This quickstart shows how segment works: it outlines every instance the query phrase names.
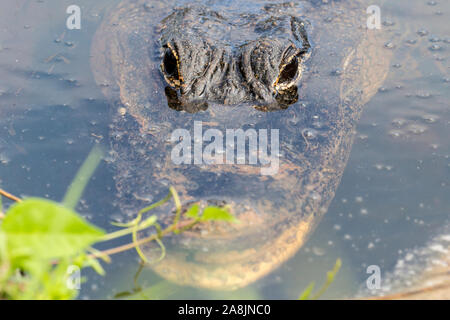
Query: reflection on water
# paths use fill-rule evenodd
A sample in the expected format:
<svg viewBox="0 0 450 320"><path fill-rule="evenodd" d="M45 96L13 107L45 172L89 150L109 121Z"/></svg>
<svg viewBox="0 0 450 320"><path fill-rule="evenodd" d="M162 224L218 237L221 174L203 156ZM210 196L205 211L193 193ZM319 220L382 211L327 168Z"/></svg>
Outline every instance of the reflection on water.
<svg viewBox="0 0 450 320"><path fill-rule="evenodd" d="M450 168L449 48L450 34L448 20L450 5L449 1L396 0L382 6L382 27L388 29L392 39L385 46L395 53L389 75L381 89L365 108L347 167L335 197L327 213L311 239L297 255L261 281L232 293L207 291L180 287L166 282L146 268L139 277L141 287L148 287L147 296L154 298L295 298L311 280L320 282L339 256L345 263L336 281L324 297L335 298L355 295L368 277L366 267L377 264L385 275L409 249L422 246L446 223L450 210L449 186ZM80 164L95 142L106 142L108 134L109 107L95 83L89 68L90 40L107 8L121 1L80 1L84 16L82 30L69 33L65 27L65 10L72 1L2 1L0 16L0 186L15 194L45 196L59 201ZM97 171L78 209L90 220L108 229L110 220L122 217L116 206L113 174L106 160ZM136 253L128 252L113 258L114 264L106 266L107 276L102 278L86 271L89 281L82 289L81 298L108 297L133 288L133 277L138 268Z"/></svg>

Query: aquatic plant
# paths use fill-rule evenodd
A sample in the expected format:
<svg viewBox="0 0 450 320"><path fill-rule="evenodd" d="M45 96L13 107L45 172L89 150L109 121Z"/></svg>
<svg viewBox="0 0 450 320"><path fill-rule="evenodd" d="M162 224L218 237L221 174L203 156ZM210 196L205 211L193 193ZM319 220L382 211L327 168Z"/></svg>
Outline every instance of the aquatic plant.
<svg viewBox="0 0 450 320"><path fill-rule="evenodd" d="M227 207L208 206L201 210L198 204L194 203L183 213L187 221L181 222L182 208L180 200L175 188L170 186L167 196L161 200L140 210L132 221L125 223L111 223L120 230L109 233L88 222L74 209L79 201L88 182L102 158L102 153L99 147L94 147L71 183L61 203L38 197L21 199L0 188L0 299L76 299L78 292L77 287L73 285L70 270L76 272L84 268L93 268L99 275L105 275L100 259L107 263L111 261L111 255L131 249L135 249L142 260L135 278L135 287L129 292L117 294L116 299L139 294L145 298L148 298L136 281L145 263L153 263L164 259L165 249L162 239L171 234L178 234L206 221L223 221L231 223L239 222L229 211ZM176 214L171 224L163 230L155 214L144 219L143 215L173 199ZM299 300L317 299L324 293L332 282L341 265L339 258L333 270L327 273L327 281L315 295L311 296L314 285L313 281L300 296ZM92 248L96 244L109 241L131 234L132 239L131 243L101 251ZM161 249L161 256L154 261L149 261L139 246L152 241L157 242ZM146 238L138 239L137 232L153 227L155 232ZM15 202L4 214L2 210L2 196Z"/></svg>
<svg viewBox="0 0 450 320"><path fill-rule="evenodd" d="M139 211L135 219L127 223L114 225L122 229L109 233L87 222L74 209L80 198L86 185L102 157L102 151L96 147L91 152L69 187L62 204L42 198L28 198L23 200L5 191L0 189L0 299L75 299L79 291L71 283L71 273L67 271L90 267L101 275L105 273L98 258L108 263L112 254L135 248L144 262L149 262L139 247L144 243L155 241L160 245L162 254L158 260L163 259L165 251L162 238L170 234L177 234L191 228L196 224L211 220L234 222L238 221L224 208L209 206L200 211L199 206L195 204L190 207L185 214L189 223L180 223L181 211L181 203L174 187L170 187L168 195L163 199ZM175 217L171 225L162 229L155 214L143 220L143 214L165 203L172 198L176 207ZM132 234L132 243L102 251L95 250L92 246L98 243L112 240ZM154 227L157 233L143 239L137 239L137 231ZM16 202L3 214L1 208L1 195Z"/></svg>

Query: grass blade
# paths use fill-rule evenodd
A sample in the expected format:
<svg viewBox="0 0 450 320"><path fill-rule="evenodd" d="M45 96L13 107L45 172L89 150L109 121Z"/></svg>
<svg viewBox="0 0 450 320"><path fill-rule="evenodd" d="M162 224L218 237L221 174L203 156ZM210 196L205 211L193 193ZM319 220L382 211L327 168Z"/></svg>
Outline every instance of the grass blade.
<svg viewBox="0 0 450 320"><path fill-rule="evenodd" d="M103 153L100 147L97 144L91 151L81 167L78 171L74 179L70 185L66 193L62 202L66 207L73 209L77 204L87 184L101 160Z"/></svg>

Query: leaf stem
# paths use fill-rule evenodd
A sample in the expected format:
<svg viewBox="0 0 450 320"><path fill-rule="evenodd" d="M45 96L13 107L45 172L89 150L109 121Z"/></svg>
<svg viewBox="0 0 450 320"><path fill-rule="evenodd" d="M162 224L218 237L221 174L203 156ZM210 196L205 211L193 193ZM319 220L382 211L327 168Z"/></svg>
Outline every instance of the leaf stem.
<svg viewBox="0 0 450 320"><path fill-rule="evenodd" d="M184 223L180 226L178 225L173 225L161 231L160 234L155 234L151 236L139 240L135 242L129 243L125 245L120 246L95 253L90 254L89 257L95 258L99 258L105 255L111 255L126 251L135 247L155 240L160 239L168 234L176 231L181 227L181 230L185 230L191 228L199 222L199 220L195 220L193 221Z"/></svg>
<svg viewBox="0 0 450 320"><path fill-rule="evenodd" d="M102 237L99 241L103 242L112 240L129 234L133 233L134 230L139 231L145 229L149 227L149 225L141 224L136 230L136 226L132 226L128 228L119 230L111 233L109 233Z"/></svg>
<svg viewBox="0 0 450 320"><path fill-rule="evenodd" d="M19 198L9 193L2 189L0 189L0 194L7 198L16 202L20 202L23 201Z"/></svg>

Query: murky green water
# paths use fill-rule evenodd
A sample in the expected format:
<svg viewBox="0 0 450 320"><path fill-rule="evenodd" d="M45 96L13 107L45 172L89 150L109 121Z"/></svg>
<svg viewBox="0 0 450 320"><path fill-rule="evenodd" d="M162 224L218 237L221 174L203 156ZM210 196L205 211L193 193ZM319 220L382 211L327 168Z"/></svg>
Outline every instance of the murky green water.
<svg viewBox="0 0 450 320"><path fill-rule="evenodd" d="M216 292L182 287L166 282L146 268L139 277L139 285L145 289L150 298L255 298L294 299L311 281L321 282L338 257L343 260L343 266L335 282L325 296L329 298L352 297L363 287L368 276L365 269L370 265L379 265L383 274L391 270L407 249L422 246L447 223L450 211L450 90L449 48L450 34L450 1L397 0L381 6L383 27L389 31L391 39L387 45L394 53L390 73L382 88L366 106L343 178L328 212L310 240L294 257L263 279L245 288L232 292ZM66 10L74 1L39 0L27 1L5 0L0 5L0 186L14 194L22 196L42 196L59 201L79 166L96 141L107 145L110 114L108 106L90 71L89 60L91 39L106 9L121 1L76 1L82 10L82 29L70 32L65 26ZM121 213L114 204L117 200L112 168L104 161L96 172L78 209L91 221L108 229L110 221L121 217ZM108 275L100 277L87 270L84 275L90 280L82 288L79 298L112 298L116 293L133 289L133 278L138 268L138 257L133 251L114 256L113 263L105 266Z"/></svg>

